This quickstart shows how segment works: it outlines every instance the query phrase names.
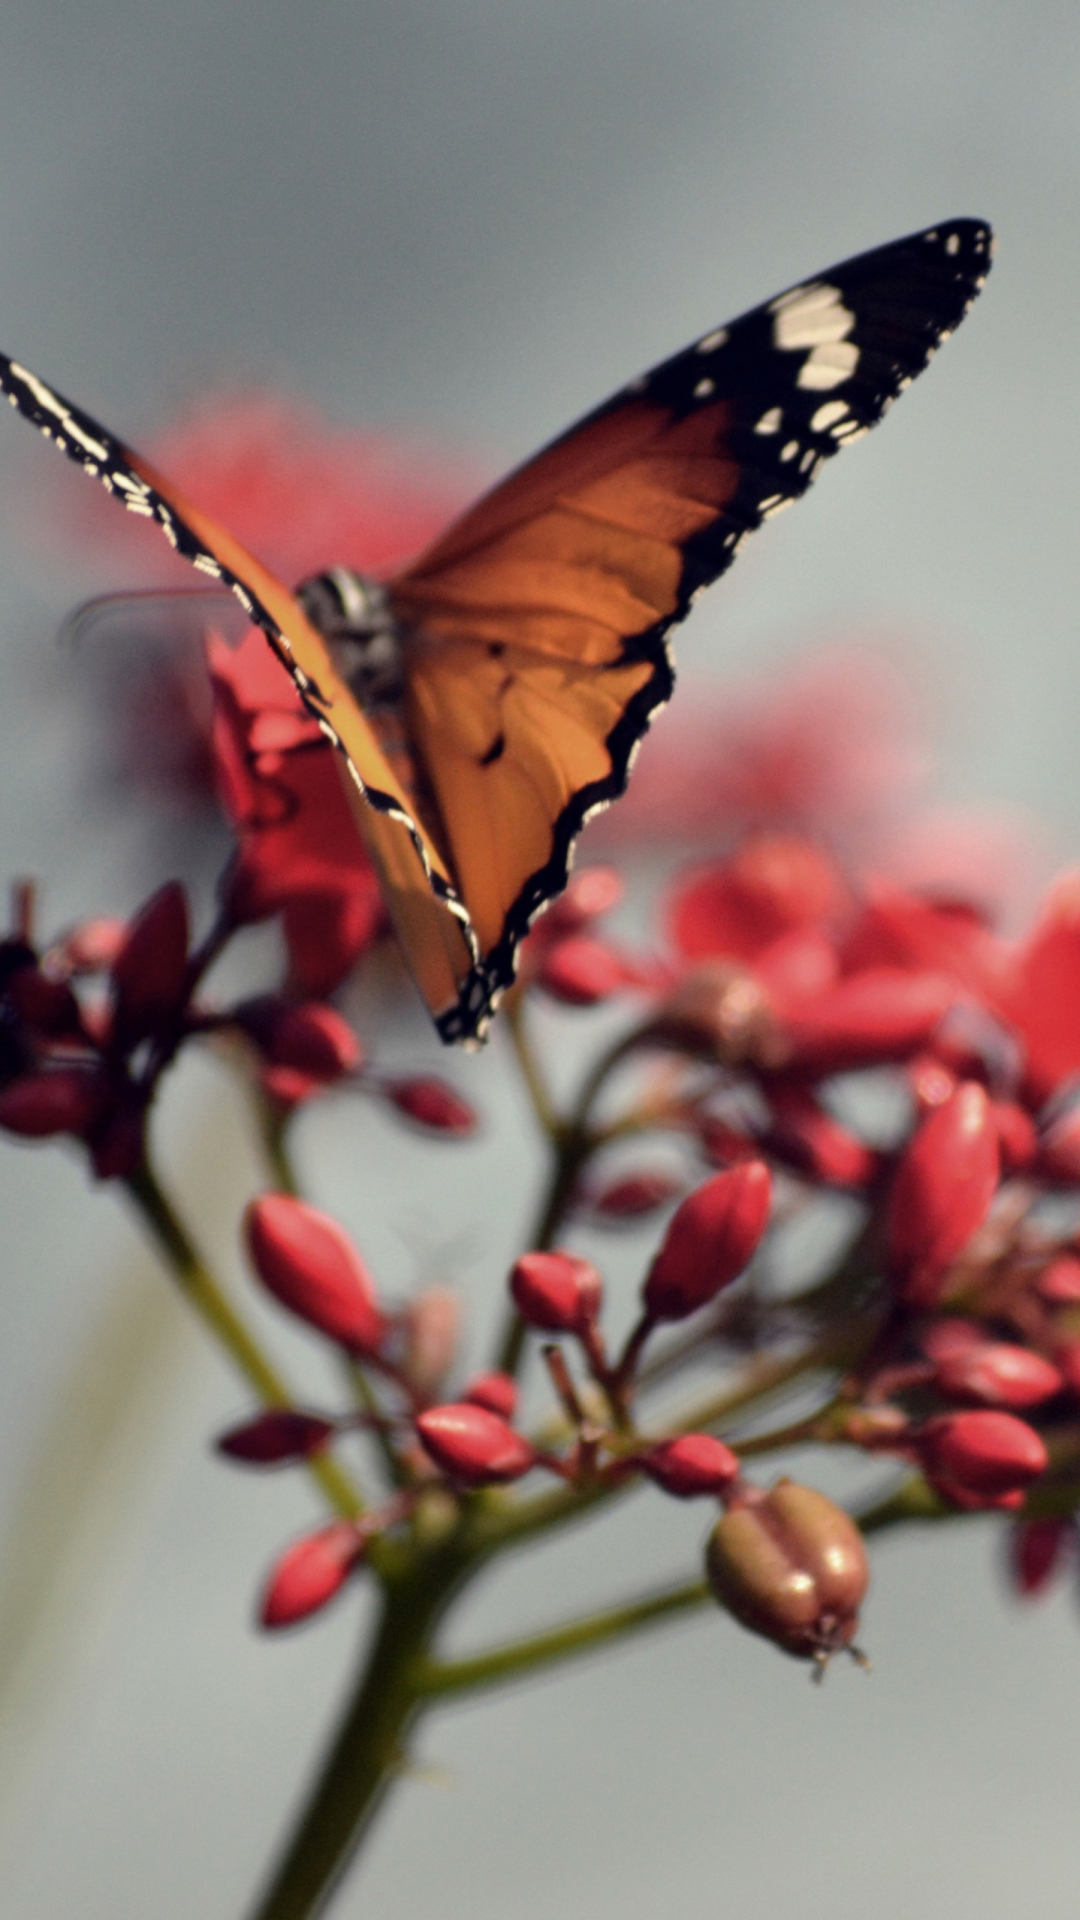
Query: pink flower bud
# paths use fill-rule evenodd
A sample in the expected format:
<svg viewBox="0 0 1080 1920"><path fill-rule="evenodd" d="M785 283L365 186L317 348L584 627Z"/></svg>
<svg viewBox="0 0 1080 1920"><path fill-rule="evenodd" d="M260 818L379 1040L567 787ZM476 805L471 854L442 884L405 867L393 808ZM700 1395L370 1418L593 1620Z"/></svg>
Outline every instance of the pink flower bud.
<svg viewBox="0 0 1080 1920"><path fill-rule="evenodd" d="M1009 1567L1015 1591L1023 1597L1033 1599L1042 1595L1052 1582L1075 1539L1075 1526L1069 1515L1019 1520L1013 1529L1009 1541Z"/></svg>
<svg viewBox="0 0 1080 1920"><path fill-rule="evenodd" d="M273 1067L291 1069L317 1082L329 1083L357 1069L363 1056L360 1042L346 1020L332 1006L320 1001L295 1002L269 996L241 1004L231 1016L258 1046L265 1060Z"/></svg>
<svg viewBox="0 0 1080 1920"><path fill-rule="evenodd" d="M567 1005L582 1007L595 1005L627 986L628 980L625 964L614 950L595 937L579 934L562 939L543 955L537 978L539 983L550 996Z"/></svg>
<svg viewBox="0 0 1080 1920"><path fill-rule="evenodd" d="M991 1104L992 1115L997 1128L1003 1175L1007 1176L1024 1172L1033 1166L1038 1156L1039 1146L1035 1125L1027 1111L1013 1101L993 1100Z"/></svg>
<svg viewBox="0 0 1080 1920"><path fill-rule="evenodd" d="M710 1301L746 1269L766 1229L771 1201L771 1178L768 1167L761 1161L750 1159L712 1177L683 1201L673 1216L643 1288L645 1309L653 1321L680 1321Z"/></svg>
<svg viewBox="0 0 1080 1920"><path fill-rule="evenodd" d="M558 1251L527 1253L519 1258L510 1275L511 1294L523 1318L533 1327L552 1332L582 1333L594 1322L600 1310L603 1290L600 1276L590 1263L573 1255Z"/></svg>
<svg viewBox="0 0 1080 1920"><path fill-rule="evenodd" d="M1069 1254L1061 1254L1050 1262L1040 1275L1036 1284L1039 1296L1049 1304L1072 1305L1080 1302L1080 1260Z"/></svg>
<svg viewBox="0 0 1080 1920"><path fill-rule="evenodd" d="M216 1442L217 1451L235 1460L251 1465L272 1466L287 1464L311 1457L323 1449L334 1434L333 1424L325 1419L290 1409L269 1410L223 1433Z"/></svg>
<svg viewBox="0 0 1080 1920"><path fill-rule="evenodd" d="M708 1434L687 1434L658 1444L641 1457L640 1464L644 1472L668 1493L680 1498L689 1498L706 1495L718 1496L729 1490L740 1474L740 1460L721 1442Z"/></svg>
<svg viewBox="0 0 1080 1920"><path fill-rule="evenodd" d="M285 1113L291 1113L310 1099L322 1093L327 1083L295 1068L283 1066L264 1066L259 1073L259 1083L266 1098L272 1105Z"/></svg>
<svg viewBox="0 0 1080 1920"><path fill-rule="evenodd" d="M946 1398L972 1402L1008 1410L1018 1411L1037 1405L1061 1391L1064 1384L1061 1373L1048 1361L1024 1346L1004 1342L986 1341L981 1344L939 1359L935 1375L935 1385Z"/></svg>
<svg viewBox="0 0 1080 1920"><path fill-rule="evenodd" d="M777 1086L770 1094L774 1120L768 1135L768 1145L776 1155L822 1184L860 1189L870 1183L878 1168L877 1155L822 1107L806 1088L799 1086Z"/></svg>
<svg viewBox="0 0 1080 1920"><path fill-rule="evenodd" d="M404 1344L403 1375L415 1395L423 1402L436 1397L456 1359L461 1335L462 1312L459 1294L447 1287L433 1286L424 1290L408 1303L403 1316Z"/></svg>
<svg viewBox="0 0 1080 1920"><path fill-rule="evenodd" d="M850 1645L858 1626L858 1612L869 1583L869 1566L861 1534L848 1515L818 1491L783 1479L767 1495L732 1505L716 1524L707 1547L706 1572L716 1598L744 1625L796 1657L821 1660Z"/></svg>
<svg viewBox="0 0 1080 1920"><path fill-rule="evenodd" d="M63 1133L82 1136L101 1115L104 1095L99 1077L91 1071L77 1068L55 1068L22 1075L0 1091L0 1128L27 1138L45 1138Z"/></svg>
<svg viewBox="0 0 1080 1920"><path fill-rule="evenodd" d="M482 1406L469 1403L450 1403L427 1410L416 1417L416 1427L425 1448L443 1471L467 1487L514 1480L528 1472L535 1460L533 1447L502 1418Z"/></svg>
<svg viewBox="0 0 1080 1920"><path fill-rule="evenodd" d="M945 1500L964 1507L992 1506L1005 1501L1017 1505L1027 1487L1045 1471L1049 1461L1044 1443L1034 1429L1010 1413L978 1410L939 1416L927 1423L915 1439L926 1475Z"/></svg>
<svg viewBox="0 0 1080 1920"><path fill-rule="evenodd" d="M516 1381L506 1373L496 1371L475 1376L465 1388L463 1399L471 1404L482 1407L508 1421L512 1420L516 1410L519 1395Z"/></svg>
<svg viewBox="0 0 1080 1920"><path fill-rule="evenodd" d="M406 1117L422 1127L449 1135L464 1137L475 1132L478 1125L477 1113L451 1086L434 1076L414 1076L384 1082L383 1090L395 1108Z"/></svg>
<svg viewBox="0 0 1080 1920"><path fill-rule="evenodd" d="M115 1029L121 1045L128 1047L153 1032L162 1024L174 1018L183 1004L187 981L188 911L185 890L176 882L169 882L147 902L129 926L125 942L112 967L112 984L115 1012Z"/></svg>
<svg viewBox="0 0 1080 1920"><path fill-rule="evenodd" d="M339 1520L293 1543L280 1558L273 1569L263 1597L260 1616L262 1627L273 1630L292 1625L322 1609L342 1587L362 1559L365 1545L364 1537L356 1525Z"/></svg>
<svg viewBox="0 0 1080 1920"><path fill-rule="evenodd" d="M112 968L127 938L128 926L121 918L99 917L82 922L70 931L48 957L66 974L79 975L105 972Z"/></svg>
<svg viewBox="0 0 1080 1920"><path fill-rule="evenodd" d="M956 1090L957 1077L934 1053L916 1055L909 1063L907 1069L908 1082L921 1117L945 1103Z"/></svg>
<svg viewBox="0 0 1080 1920"><path fill-rule="evenodd" d="M998 1134L984 1089L977 1083L966 1082L920 1125L901 1158L889 1202L886 1233L893 1282L904 1305L923 1309L937 1303L946 1271L986 1218L997 1186L999 1167Z"/></svg>
<svg viewBox="0 0 1080 1920"><path fill-rule="evenodd" d="M821 1074L904 1060L927 1045L956 997L956 986L945 976L881 967L850 975L789 1013L785 1022L793 1063L799 1070Z"/></svg>
<svg viewBox="0 0 1080 1920"><path fill-rule="evenodd" d="M669 930L680 953L690 961L721 955L749 960L790 931L822 924L844 910L846 890L841 874L816 842L791 834L775 832L752 835L729 861L697 871L678 884L669 905Z"/></svg>
<svg viewBox="0 0 1080 1920"><path fill-rule="evenodd" d="M928 1358L936 1364L983 1348L987 1343L987 1333L980 1323L960 1316L943 1316L930 1321L921 1332L920 1343Z"/></svg>
<svg viewBox="0 0 1080 1920"><path fill-rule="evenodd" d="M352 1350L371 1353L377 1350L383 1333L383 1322L370 1274L343 1229L327 1215L307 1203L284 1194L267 1194L250 1204L244 1221L250 1255L263 1284L284 1306L331 1339Z"/></svg>
<svg viewBox="0 0 1080 1920"><path fill-rule="evenodd" d="M683 1192L683 1183L660 1170L643 1170L620 1177L598 1189L591 1198L591 1212L606 1223L634 1222L658 1210Z"/></svg>
<svg viewBox="0 0 1080 1920"><path fill-rule="evenodd" d="M577 933L618 905L623 896L624 884L620 873L610 865L577 869L571 876L566 889L551 905L537 924L536 931L542 938L561 937Z"/></svg>

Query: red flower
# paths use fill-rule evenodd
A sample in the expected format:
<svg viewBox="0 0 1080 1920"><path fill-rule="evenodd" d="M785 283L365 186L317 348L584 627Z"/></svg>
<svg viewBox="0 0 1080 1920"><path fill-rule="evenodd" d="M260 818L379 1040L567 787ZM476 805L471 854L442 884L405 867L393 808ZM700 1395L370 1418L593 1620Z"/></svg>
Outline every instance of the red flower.
<svg viewBox="0 0 1080 1920"><path fill-rule="evenodd" d="M271 653L261 633L253 630L235 652L213 637L207 652L215 703L214 746L221 799L238 835L238 852L228 880L228 905L237 922L254 922L282 912L290 958L289 989L301 998L325 998L347 975L359 956L383 931L385 919L379 888L355 824L337 758L303 709L286 671Z"/></svg>
<svg viewBox="0 0 1080 1920"><path fill-rule="evenodd" d="M1033 1101L1045 1099L1061 1082L1080 1072L1080 870L1063 875L1051 889L1041 918L1019 957L1016 986L1009 1011L1026 1044L1026 1082Z"/></svg>
<svg viewBox="0 0 1080 1920"><path fill-rule="evenodd" d="M846 903L846 889L838 870L818 844L792 835L753 836L726 862L702 870L676 885L668 905L668 923L673 942L684 959L694 961L716 957L755 960L775 941L795 931L819 927L838 918Z"/></svg>

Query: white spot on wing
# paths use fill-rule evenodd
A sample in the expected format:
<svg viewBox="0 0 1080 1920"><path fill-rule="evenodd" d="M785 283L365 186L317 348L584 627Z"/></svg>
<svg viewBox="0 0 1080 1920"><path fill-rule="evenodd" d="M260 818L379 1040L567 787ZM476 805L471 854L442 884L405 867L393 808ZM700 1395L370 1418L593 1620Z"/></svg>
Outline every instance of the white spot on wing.
<svg viewBox="0 0 1080 1920"><path fill-rule="evenodd" d="M859 356L859 350L853 342L840 339L815 347L799 370L796 379L797 387L811 391L827 391L844 382L854 372Z"/></svg>
<svg viewBox="0 0 1080 1920"><path fill-rule="evenodd" d="M960 249L960 236L954 232L949 235L945 244L946 252L951 255L958 253Z"/></svg>
<svg viewBox="0 0 1080 1920"><path fill-rule="evenodd" d="M780 407L776 406L764 413L755 424L754 431L759 434L766 435L777 433L780 429L782 422L782 411Z"/></svg>
<svg viewBox="0 0 1080 1920"><path fill-rule="evenodd" d="M697 382L693 390L695 399L703 399L710 397L715 391L715 382L707 377Z"/></svg>
<svg viewBox="0 0 1080 1920"><path fill-rule="evenodd" d="M855 316L845 306L839 289L823 283L815 283L784 296L774 304L774 342L782 351L812 348L844 340L854 324Z"/></svg>
<svg viewBox="0 0 1080 1920"><path fill-rule="evenodd" d="M785 444L780 453L779 458L781 462L786 462L791 460L797 455L800 450L800 443L796 440L791 440Z"/></svg>
<svg viewBox="0 0 1080 1920"><path fill-rule="evenodd" d="M698 341L696 348L697 353L711 353L726 343L728 336L727 329L722 327L715 330Z"/></svg>
<svg viewBox="0 0 1080 1920"><path fill-rule="evenodd" d="M846 415L848 410L845 402L835 399L824 403L816 410L811 419L811 429L816 432L823 432L832 427Z"/></svg>

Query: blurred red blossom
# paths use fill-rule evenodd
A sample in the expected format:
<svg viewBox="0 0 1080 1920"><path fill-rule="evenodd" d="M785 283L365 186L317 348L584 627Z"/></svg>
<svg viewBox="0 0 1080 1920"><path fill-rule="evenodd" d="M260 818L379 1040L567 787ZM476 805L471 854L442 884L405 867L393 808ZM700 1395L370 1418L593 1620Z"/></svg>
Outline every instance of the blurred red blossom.
<svg viewBox="0 0 1080 1920"><path fill-rule="evenodd" d="M235 921L257 921L281 912L290 961L289 988L299 996L319 998L331 992L384 929L385 919L379 888L354 821L337 760L303 708L289 678L258 631L253 630L235 651L212 637L207 651L215 702L214 750L220 796L238 837L238 849L227 879L227 904Z"/></svg>

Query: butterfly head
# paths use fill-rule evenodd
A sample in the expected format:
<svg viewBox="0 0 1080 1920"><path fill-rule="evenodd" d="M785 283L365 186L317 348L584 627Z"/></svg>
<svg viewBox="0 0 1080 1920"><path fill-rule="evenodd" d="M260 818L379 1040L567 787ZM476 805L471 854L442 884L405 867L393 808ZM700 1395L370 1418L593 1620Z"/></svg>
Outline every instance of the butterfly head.
<svg viewBox="0 0 1080 1920"><path fill-rule="evenodd" d="M402 649L386 591L379 583L340 566L303 580L294 592L306 615L327 642L340 673L363 708L399 703L403 690Z"/></svg>

